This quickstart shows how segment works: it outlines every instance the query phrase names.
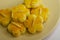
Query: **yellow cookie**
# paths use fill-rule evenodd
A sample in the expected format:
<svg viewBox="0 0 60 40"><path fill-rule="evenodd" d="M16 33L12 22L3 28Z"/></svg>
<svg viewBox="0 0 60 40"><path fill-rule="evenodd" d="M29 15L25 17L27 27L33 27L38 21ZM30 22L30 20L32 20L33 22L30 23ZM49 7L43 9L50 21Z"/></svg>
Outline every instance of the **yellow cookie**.
<svg viewBox="0 0 60 40"><path fill-rule="evenodd" d="M13 24L9 24L8 28L8 32L10 32L13 36L17 37L17 36L21 35L19 27L18 29L17 26Z"/></svg>
<svg viewBox="0 0 60 40"><path fill-rule="evenodd" d="M43 5L41 5L36 8L31 9L31 14L37 15L41 15L41 14L43 10Z"/></svg>
<svg viewBox="0 0 60 40"><path fill-rule="evenodd" d="M8 9L6 9L2 10L4 9L0 10L0 23L4 26L6 26L10 23L11 19L11 11Z"/></svg>
<svg viewBox="0 0 60 40"><path fill-rule="evenodd" d="M13 23L13 24L17 26L17 28L19 28L22 34L26 32L26 29L24 25L23 24L16 21L11 23Z"/></svg>
<svg viewBox="0 0 60 40"><path fill-rule="evenodd" d="M18 21L23 22L26 20L26 15L25 15L22 13L12 13L12 17L14 21Z"/></svg>
<svg viewBox="0 0 60 40"><path fill-rule="evenodd" d="M32 14L28 16L28 18L24 23L24 25L28 28L32 26L33 22L36 18L36 17L37 16Z"/></svg>
<svg viewBox="0 0 60 40"><path fill-rule="evenodd" d="M40 0L24 0L24 4L25 4L27 8L35 8L39 6L40 4Z"/></svg>
<svg viewBox="0 0 60 40"><path fill-rule="evenodd" d="M48 9L47 8L43 8L43 11L41 15L43 18L43 19L45 23L48 18Z"/></svg>
<svg viewBox="0 0 60 40"><path fill-rule="evenodd" d="M24 4L25 4L27 8L31 8L31 0L24 0Z"/></svg>
<svg viewBox="0 0 60 40"><path fill-rule="evenodd" d="M16 7L12 9L12 16L13 20L19 20L20 22L24 22L25 21L27 16L31 14L30 13L29 9L26 8L25 5L21 4Z"/></svg>
<svg viewBox="0 0 60 40"><path fill-rule="evenodd" d="M24 25L18 22L13 22L9 24L8 27L8 31L14 35L12 36L18 36L26 32L26 28L23 26Z"/></svg>
<svg viewBox="0 0 60 40"><path fill-rule="evenodd" d="M40 7L40 0L33 0L31 3L31 7L34 8L38 7L39 5Z"/></svg>

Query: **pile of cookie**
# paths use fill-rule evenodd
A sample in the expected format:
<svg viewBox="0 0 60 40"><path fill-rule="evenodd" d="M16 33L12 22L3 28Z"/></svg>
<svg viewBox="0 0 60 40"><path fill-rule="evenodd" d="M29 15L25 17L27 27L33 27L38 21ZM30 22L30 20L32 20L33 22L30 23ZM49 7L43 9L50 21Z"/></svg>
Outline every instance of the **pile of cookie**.
<svg viewBox="0 0 60 40"><path fill-rule="evenodd" d="M27 32L31 34L35 34L35 33L43 31L44 27L44 23L47 21L48 15L48 8L45 7L41 4L39 3L41 3L40 0L32 0L34 1L30 0L24 0L24 3L22 4L20 4L14 7L8 9L4 9L0 10L0 24L5 27L7 28L8 32L12 34L12 35L16 37L26 33Z"/></svg>

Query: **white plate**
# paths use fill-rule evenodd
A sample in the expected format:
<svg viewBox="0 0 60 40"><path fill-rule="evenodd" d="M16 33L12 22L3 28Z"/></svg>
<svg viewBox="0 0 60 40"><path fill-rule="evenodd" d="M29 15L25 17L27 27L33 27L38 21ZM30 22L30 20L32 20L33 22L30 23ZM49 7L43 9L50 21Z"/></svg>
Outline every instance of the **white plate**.
<svg viewBox="0 0 60 40"><path fill-rule="evenodd" d="M5 30L7 29L1 26L0 27L0 40L34 40L43 39L49 35L53 30L55 28L57 28L55 26L59 17L59 4L58 0L43 0L43 4L47 7L49 8L49 16L47 22L46 22L44 31L40 33L34 35L30 35L26 34L27 35L20 35L22 36L15 38L17 37L13 37ZM0 9L9 8L17 5L24 2L22 1L24 0L0 0Z"/></svg>

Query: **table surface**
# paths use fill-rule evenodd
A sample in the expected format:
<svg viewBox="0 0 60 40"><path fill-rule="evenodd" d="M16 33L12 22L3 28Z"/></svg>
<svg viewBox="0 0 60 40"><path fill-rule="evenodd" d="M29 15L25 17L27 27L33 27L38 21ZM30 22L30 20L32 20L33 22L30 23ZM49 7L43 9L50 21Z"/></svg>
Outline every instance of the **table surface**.
<svg viewBox="0 0 60 40"><path fill-rule="evenodd" d="M50 35L45 39L43 40L60 40L60 17L57 23L56 28L52 34Z"/></svg>

